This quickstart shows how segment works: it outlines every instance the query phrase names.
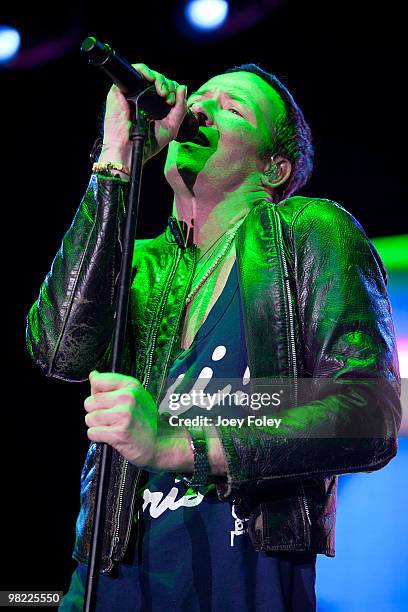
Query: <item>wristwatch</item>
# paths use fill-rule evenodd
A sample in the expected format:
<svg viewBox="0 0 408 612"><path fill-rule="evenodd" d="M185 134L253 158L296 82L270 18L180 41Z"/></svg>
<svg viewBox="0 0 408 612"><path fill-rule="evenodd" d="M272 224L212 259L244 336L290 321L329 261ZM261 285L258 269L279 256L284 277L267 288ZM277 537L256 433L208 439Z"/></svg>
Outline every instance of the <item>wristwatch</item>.
<svg viewBox="0 0 408 612"><path fill-rule="evenodd" d="M194 461L194 470L192 476L188 481L188 485L199 490L205 488L207 484L207 480L210 469L208 456L207 441L206 437L202 434L193 433L189 431L191 438L190 444L193 451Z"/></svg>

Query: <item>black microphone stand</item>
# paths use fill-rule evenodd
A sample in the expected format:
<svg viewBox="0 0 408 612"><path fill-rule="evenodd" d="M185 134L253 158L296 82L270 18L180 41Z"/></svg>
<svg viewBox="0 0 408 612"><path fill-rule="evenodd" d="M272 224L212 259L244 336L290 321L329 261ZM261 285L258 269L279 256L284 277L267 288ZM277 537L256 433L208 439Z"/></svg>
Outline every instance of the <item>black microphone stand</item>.
<svg viewBox="0 0 408 612"><path fill-rule="evenodd" d="M147 132L147 123L144 111L139 108L139 100L148 90L140 92L135 98L128 98L133 110L133 116L132 129L130 137L132 141L132 156L129 194L124 225L123 248L115 316L111 372L121 372L130 290L133 253L138 213L144 149ZM100 562L104 534L103 530L105 521L113 447L105 443L101 443L100 467L98 475L88 568L83 608L83 612L94 612L96 605Z"/></svg>

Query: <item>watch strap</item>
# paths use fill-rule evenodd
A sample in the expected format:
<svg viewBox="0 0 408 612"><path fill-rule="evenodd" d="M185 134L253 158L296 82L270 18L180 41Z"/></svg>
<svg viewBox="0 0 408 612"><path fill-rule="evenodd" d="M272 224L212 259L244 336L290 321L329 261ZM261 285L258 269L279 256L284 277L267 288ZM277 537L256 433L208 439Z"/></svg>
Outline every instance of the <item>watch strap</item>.
<svg viewBox="0 0 408 612"><path fill-rule="evenodd" d="M190 444L193 452L194 460L194 470L191 478L189 481L189 486L200 489L206 487L210 468L208 454L207 440L204 434L200 434L189 432L191 436Z"/></svg>

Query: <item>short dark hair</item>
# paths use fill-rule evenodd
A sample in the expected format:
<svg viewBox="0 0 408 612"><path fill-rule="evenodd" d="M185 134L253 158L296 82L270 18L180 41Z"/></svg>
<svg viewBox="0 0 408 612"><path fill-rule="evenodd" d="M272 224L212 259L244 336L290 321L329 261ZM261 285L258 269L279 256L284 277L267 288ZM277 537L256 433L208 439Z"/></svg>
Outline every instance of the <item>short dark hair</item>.
<svg viewBox="0 0 408 612"><path fill-rule="evenodd" d="M274 126L272 152L275 155L279 154L288 159L292 165L292 171L288 180L276 190L276 200L279 201L288 197L303 187L309 179L312 173L314 153L310 128L304 117L303 113L287 88L274 74L267 72L254 63L250 63L229 68L225 73L244 71L252 73L260 77L278 93L284 103L285 113L279 116Z"/></svg>

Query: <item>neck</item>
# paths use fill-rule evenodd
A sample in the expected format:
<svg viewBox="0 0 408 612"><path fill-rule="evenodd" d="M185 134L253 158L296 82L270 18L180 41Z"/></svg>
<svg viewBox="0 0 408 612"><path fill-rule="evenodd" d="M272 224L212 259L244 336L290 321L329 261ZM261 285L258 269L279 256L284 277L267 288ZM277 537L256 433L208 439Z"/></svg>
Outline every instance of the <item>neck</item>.
<svg viewBox="0 0 408 612"><path fill-rule="evenodd" d="M215 242L241 219L245 217L259 200L271 198L262 188L243 186L234 191L222 194L222 199L212 197L209 190L204 198L199 194L184 190L175 192L173 207L173 214L182 222L186 224L188 238L197 245L201 253L205 253L211 246Z"/></svg>

